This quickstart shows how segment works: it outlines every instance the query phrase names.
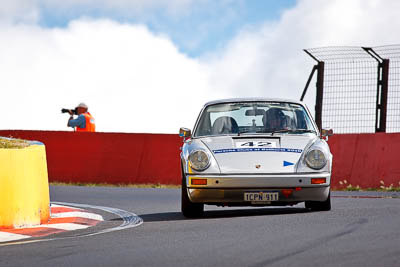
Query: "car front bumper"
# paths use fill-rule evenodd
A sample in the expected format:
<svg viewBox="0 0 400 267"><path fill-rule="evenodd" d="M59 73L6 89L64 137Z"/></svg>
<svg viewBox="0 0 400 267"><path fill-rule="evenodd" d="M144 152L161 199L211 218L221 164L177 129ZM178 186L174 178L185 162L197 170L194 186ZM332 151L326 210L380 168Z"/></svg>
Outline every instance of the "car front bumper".
<svg viewBox="0 0 400 267"><path fill-rule="evenodd" d="M190 200L195 203L199 203L228 205L283 205L294 204L305 201L324 201L328 198L330 190L330 173L311 173L299 174L279 174L249 175L241 174L235 175L186 175L187 191ZM244 194L251 192L279 192L279 201L265 202L250 202L244 200ZM194 185L191 179L207 179L207 185ZM312 178L325 178L326 182L321 184L312 184Z"/></svg>

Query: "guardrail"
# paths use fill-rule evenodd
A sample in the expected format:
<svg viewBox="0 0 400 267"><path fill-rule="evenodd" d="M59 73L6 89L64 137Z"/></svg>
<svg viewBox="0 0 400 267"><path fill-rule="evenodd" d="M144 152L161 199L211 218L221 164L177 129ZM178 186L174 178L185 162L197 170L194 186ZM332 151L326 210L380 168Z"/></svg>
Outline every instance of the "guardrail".
<svg viewBox="0 0 400 267"><path fill-rule="evenodd" d="M43 141L46 145L48 162L49 180L63 182L126 184L130 183L181 184L179 155L182 140L178 135L172 134L101 133L80 133L56 131L38 131L4 130L0 132L0 136L10 136L26 139ZM376 133L374 134L337 134L329 138L329 143L333 156L332 187L337 188L342 188L350 185L365 188L379 188L383 181L385 186L392 185L399 188L400 176L400 164L398 164L398 151L400 151L400 133Z"/></svg>

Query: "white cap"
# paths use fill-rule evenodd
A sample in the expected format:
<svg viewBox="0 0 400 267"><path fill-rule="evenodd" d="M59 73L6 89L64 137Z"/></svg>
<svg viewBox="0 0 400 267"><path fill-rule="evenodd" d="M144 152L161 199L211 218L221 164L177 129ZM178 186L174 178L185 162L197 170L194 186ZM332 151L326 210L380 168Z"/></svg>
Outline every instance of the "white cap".
<svg viewBox="0 0 400 267"><path fill-rule="evenodd" d="M83 103L78 103L80 104L76 107L78 108L81 107L79 108L84 108L88 109L88 107L85 103L81 102Z"/></svg>

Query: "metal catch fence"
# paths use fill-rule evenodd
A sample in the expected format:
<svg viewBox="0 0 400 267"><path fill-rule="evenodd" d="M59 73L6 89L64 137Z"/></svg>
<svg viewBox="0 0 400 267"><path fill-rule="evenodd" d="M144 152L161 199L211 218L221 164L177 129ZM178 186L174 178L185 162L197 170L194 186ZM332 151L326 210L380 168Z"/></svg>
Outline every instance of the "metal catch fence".
<svg viewBox="0 0 400 267"><path fill-rule="evenodd" d="M301 98L303 100L312 77L316 70L317 78L316 111L315 115L317 124L320 128L332 128L337 133L362 133L385 132L400 132L400 45L392 45L372 48L362 47L329 47L306 49L305 52L318 62L311 73Z"/></svg>

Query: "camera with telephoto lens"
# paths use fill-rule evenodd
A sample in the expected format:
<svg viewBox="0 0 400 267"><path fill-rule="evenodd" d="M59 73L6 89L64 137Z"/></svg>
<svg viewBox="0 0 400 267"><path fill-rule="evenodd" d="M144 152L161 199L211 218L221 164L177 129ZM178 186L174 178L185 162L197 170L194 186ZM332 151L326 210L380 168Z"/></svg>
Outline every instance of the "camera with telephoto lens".
<svg viewBox="0 0 400 267"><path fill-rule="evenodd" d="M60 111L63 113L68 113L72 112L72 114L77 115L77 108L73 109L66 109L64 108Z"/></svg>

